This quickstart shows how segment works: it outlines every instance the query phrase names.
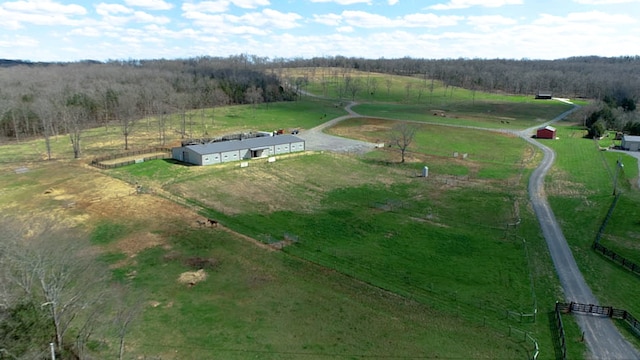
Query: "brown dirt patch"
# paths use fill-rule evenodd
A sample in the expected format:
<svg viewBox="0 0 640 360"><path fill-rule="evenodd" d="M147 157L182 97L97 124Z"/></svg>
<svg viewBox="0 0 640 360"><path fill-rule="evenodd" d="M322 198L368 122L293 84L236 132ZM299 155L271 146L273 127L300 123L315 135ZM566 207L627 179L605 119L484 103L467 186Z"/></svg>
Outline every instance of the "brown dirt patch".
<svg viewBox="0 0 640 360"><path fill-rule="evenodd" d="M138 253L146 249L154 247L165 244L165 240L159 235L147 232L143 233L138 233L134 234L122 239L115 243L114 247L119 251L129 256L134 256Z"/></svg>

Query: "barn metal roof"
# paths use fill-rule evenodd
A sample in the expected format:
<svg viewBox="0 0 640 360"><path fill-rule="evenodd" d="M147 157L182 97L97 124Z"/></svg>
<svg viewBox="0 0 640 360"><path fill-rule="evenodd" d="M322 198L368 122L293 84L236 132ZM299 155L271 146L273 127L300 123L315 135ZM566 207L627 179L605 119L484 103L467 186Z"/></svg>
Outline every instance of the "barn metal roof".
<svg viewBox="0 0 640 360"><path fill-rule="evenodd" d="M545 127L538 129L541 130L543 129L551 131L556 131L556 128L551 126L545 126Z"/></svg>
<svg viewBox="0 0 640 360"><path fill-rule="evenodd" d="M640 136L626 135L624 135L623 138L624 141L627 142L640 142Z"/></svg>
<svg viewBox="0 0 640 360"><path fill-rule="evenodd" d="M286 135L281 135L258 137L239 140L233 140L203 144L189 145L185 146L196 153L201 155L247 149L252 149L265 148L270 146L293 143L300 142L304 142L304 140L292 135L284 134Z"/></svg>

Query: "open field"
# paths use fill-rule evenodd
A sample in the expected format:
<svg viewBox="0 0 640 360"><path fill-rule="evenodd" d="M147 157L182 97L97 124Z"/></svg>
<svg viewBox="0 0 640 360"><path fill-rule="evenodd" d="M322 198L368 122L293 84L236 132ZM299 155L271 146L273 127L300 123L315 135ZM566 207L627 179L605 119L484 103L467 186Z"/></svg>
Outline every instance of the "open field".
<svg viewBox="0 0 640 360"><path fill-rule="evenodd" d="M325 358L329 357L526 358L531 345L518 336L508 337L510 325L528 332L539 341L542 360L556 356L548 313L562 294L532 211L527 204L526 181L540 154L520 139L506 134L425 124L420 129L405 164L398 164L398 153L386 147L360 157L318 153L281 157L274 163L254 159L246 169L232 163L213 167L189 167L162 159L103 172L84 165L94 156L121 151L119 128L88 130L84 160L66 160L72 150L63 136L55 142L56 162L41 162L42 142L34 141L0 147L4 161L0 163L0 211L27 221L38 215L60 219L60 225L83 231L105 264L112 269L113 281L128 284L138 291L145 307L128 338L127 354L166 359L203 358L215 353L222 358ZM296 103L221 108L191 113L188 129L193 134L211 135L251 129L308 128L344 113L334 102L305 97ZM349 120L330 130L334 134L373 141L384 139L391 122L364 118ZM197 257L209 259L206 280L190 286L177 282L180 274L196 269L188 262ZM143 119L132 140L135 148L157 145L154 119ZM576 325L568 317L569 351L574 359L584 356ZM220 220L220 228L200 227L196 221L206 216ZM286 246L279 252L246 240ZM539 310L535 323L513 314L530 313ZM497 119L477 117L476 125L483 126ZM429 166L429 179L417 177L424 165ZM456 98L460 91L449 89L452 100L461 103L466 97ZM170 128L178 129L182 118L174 114ZM170 143L178 142L181 136L173 131ZM103 354L113 350L113 344L104 344ZM144 193L136 196L136 185L141 185ZM163 199L179 199L186 207ZM539 114L558 115L548 108ZM24 166L29 171L16 173L14 169ZM515 117L515 105L505 117ZM519 217L520 227L508 227ZM583 192L577 177L573 186ZM405 118L400 108L393 115ZM483 113L481 105L472 112Z"/></svg>

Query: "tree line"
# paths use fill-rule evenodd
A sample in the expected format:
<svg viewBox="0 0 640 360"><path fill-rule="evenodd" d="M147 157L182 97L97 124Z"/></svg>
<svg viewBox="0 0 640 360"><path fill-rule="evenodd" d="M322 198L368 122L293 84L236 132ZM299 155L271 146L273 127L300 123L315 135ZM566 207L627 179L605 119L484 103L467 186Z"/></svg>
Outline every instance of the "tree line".
<svg viewBox="0 0 640 360"><path fill-rule="evenodd" d="M99 126L117 126L122 133L125 150L129 147L128 140L138 120L150 116L158 116L158 142L164 146L166 127L166 116L179 113L183 118L181 133L186 136L186 117L189 110L215 107L230 104L253 104L295 100L296 92L284 86L275 74L265 72L249 63L232 57L226 59L198 58L182 60L114 61L104 63L88 62L45 64L20 63L13 66L0 68L0 140L20 140L37 136L44 137L49 159L51 155L49 140L54 135L69 134L75 158L81 157L83 129Z"/></svg>
<svg viewBox="0 0 640 360"><path fill-rule="evenodd" d="M233 104L254 104L293 100L309 82L306 76L284 79L280 70L286 68L331 68L418 77L441 82L445 87L452 86L478 91L531 95L541 91L548 91L559 97L596 99L598 103L585 117L585 124L623 131L640 132L640 124L635 108L631 110L625 103L635 103L640 96L640 57L577 57L554 60L472 59L417 59L413 58L381 59L348 58L340 56L303 59L266 58L253 55L236 55L227 57L198 57L185 59L125 60L103 62L85 61L70 63L34 63L4 60L0 62L0 141L38 136L44 137L49 156L49 137L61 134L69 134L75 157L81 157L83 129L94 126L117 126L122 133L125 149L129 147L128 138L135 129L136 121L147 116L157 116L159 145L165 145L166 118L167 114L180 114L183 119L181 133L186 136L186 118L189 110ZM368 77L365 85L359 80L346 75L333 85L343 97L354 98L359 91L374 92L391 84L379 84L376 78ZM424 90L407 87L406 92Z"/></svg>

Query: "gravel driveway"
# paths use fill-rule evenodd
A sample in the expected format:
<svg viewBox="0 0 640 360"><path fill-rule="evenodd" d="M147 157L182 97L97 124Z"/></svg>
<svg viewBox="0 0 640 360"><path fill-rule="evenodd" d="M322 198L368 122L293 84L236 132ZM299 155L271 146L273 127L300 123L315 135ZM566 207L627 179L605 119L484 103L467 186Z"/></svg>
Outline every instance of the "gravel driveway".
<svg viewBox="0 0 640 360"><path fill-rule="evenodd" d="M532 129L521 131L520 136L525 140L541 149L544 153L544 157L541 163L531 176L528 189L531 202L550 252L555 267L565 295L565 300L588 304L599 304L586 282L580 271L559 225L544 193L544 180L555 159L555 154L552 149L531 138ZM574 315L581 329L584 333L585 341L590 352L589 357L593 359L640 359L640 354L620 333L608 317L585 315ZM572 112L576 108L560 115L544 125L560 120Z"/></svg>
<svg viewBox="0 0 640 360"><path fill-rule="evenodd" d="M365 153L374 149L376 144L363 141L355 140L327 134L322 131L327 128L347 119L354 118L362 116L352 111L351 107L356 104L352 102L344 108L349 114L331 120L313 128L300 132L297 136L305 141L305 146L307 150L320 151L331 151L344 153L361 154Z"/></svg>

